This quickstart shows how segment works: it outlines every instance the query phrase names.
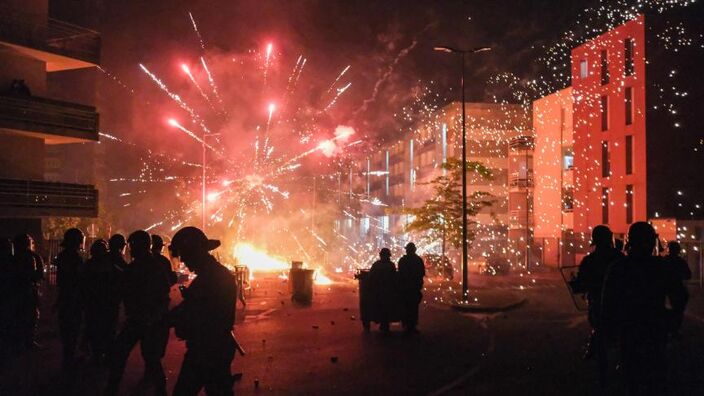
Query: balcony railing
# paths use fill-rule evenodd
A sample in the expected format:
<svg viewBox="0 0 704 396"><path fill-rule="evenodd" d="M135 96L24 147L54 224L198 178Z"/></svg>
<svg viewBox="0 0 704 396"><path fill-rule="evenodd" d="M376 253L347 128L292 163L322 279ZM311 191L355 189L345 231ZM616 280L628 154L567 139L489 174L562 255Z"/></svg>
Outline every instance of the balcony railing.
<svg viewBox="0 0 704 396"><path fill-rule="evenodd" d="M533 187L533 180L532 176L524 177L515 176L511 176L509 180L509 187L528 188Z"/></svg>
<svg viewBox="0 0 704 396"><path fill-rule="evenodd" d="M63 216L96 217L98 212L98 191L91 185L72 184L29 180L0 179L0 213L6 216Z"/></svg>
<svg viewBox="0 0 704 396"><path fill-rule="evenodd" d="M0 7L0 41L5 41L12 44L52 53L83 61L92 64L99 64L101 42L99 33L89 29L62 21L33 14L24 13L5 7Z"/></svg>
<svg viewBox="0 0 704 396"><path fill-rule="evenodd" d="M509 227L513 229L518 228L523 228L527 226L533 226L533 220L530 211L525 210L509 210Z"/></svg>
<svg viewBox="0 0 704 396"><path fill-rule="evenodd" d="M57 136L85 140L98 140L98 115L94 107L37 97L27 96L0 95L0 128L5 128L31 132L37 132Z"/></svg>

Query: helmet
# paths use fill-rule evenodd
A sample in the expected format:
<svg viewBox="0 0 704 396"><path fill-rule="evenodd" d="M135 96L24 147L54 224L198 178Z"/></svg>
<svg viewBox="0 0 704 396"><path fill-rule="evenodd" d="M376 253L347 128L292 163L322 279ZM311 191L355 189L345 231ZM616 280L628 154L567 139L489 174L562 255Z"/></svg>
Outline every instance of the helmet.
<svg viewBox="0 0 704 396"><path fill-rule="evenodd" d="M108 244L110 251L116 252L117 251L121 251L126 245L126 240L124 236L120 234L114 234L109 238L108 243Z"/></svg>
<svg viewBox="0 0 704 396"><path fill-rule="evenodd" d="M22 250L29 249L31 245L32 239L30 235L26 234L22 233L24 234L17 234L14 238L14 247L17 251Z"/></svg>
<svg viewBox="0 0 704 396"><path fill-rule="evenodd" d="M65 231L63 239L60 245L65 248L79 248L84 244L85 237L83 233L80 229L76 228L71 228Z"/></svg>
<svg viewBox="0 0 704 396"><path fill-rule="evenodd" d="M629 252L632 251L647 253L651 252L654 248L657 240L657 235L652 225L646 222L640 221L642 222L636 222L631 225L628 232L628 244L630 248Z"/></svg>
<svg viewBox="0 0 704 396"><path fill-rule="evenodd" d="M139 250L143 251L144 250L148 250L151 246L151 237L146 231L142 230L138 230L130 234L127 241L130 246L131 251Z"/></svg>
<svg viewBox="0 0 704 396"><path fill-rule="evenodd" d="M383 257L390 258L391 256L391 251L387 248L382 248L379 253L380 257L385 258Z"/></svg>
<svg viewBox="0 0 704 396"><path fill-rule="evenodd" d="M415 244L412 242L408 242L410 243L406 244L405 248L407 251L416 252L417 248Z"/></svg>
<svg viewBox="0 0 704 396"><path fill-rule="evenodd" d="M162 237L156 234L152 234L151 237L152 249L161 251L164 245L164 242Z"/></svg>
<svg viewBox="0 0 704 396"><path fill-rule="evenodd" d="M107 242L103 239L96 239L92 244L90 248L90 253L91 257L96 258L101 257L106 255L108 251L108 246Z"/></svg>
<svg viewBox="0 0 704 396"><path fill-rule="evenodd" d="M189 226L181 229L173 236L171 243L169 247L172 257L179 257L184 252L199 252L201 253L213 250L220 246L220 241L208 239L203 231L196 227Z"/></svg>

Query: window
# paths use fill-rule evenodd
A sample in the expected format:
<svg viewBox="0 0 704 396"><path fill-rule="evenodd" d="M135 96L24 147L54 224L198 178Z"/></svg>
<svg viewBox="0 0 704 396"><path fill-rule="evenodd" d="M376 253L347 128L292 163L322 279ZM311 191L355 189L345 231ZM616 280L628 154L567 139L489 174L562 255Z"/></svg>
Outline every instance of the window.
<svg viewBox="0 0 704 396"><path fill-rule="evenodd" d="M602 171L602 177L609 177L610 173L610 164L609 157L608 142L606 141L602 141L601 159Z"/></svg>
<svg viewBox="0 0 704 396"><path fill-rule="evenodd" d="M624 73L627 77L634 74L634 62L633 58L634 46L634 41L631 37L624 40L624 59L625 57Z"/></svg>
<svg viewBox="0 0 704 396"><path fill-rule="evenodd" d="M601 67L601 84L604 85L609 83L608 57L608 53L606 50L602 50L600 55Z"/></svg>
<svg viewBox="0 0 704 396"><path fill-rule="evenodd" d="M574 156L573 149L570 147L563 147L562 153L563 157L563 170L569 170L573 168L574 164Z"/></svg>
<svg viewBox="0 0 704 396"><path fill-rule="evenodd" d="M633 221L634 216L633 201L633 185L627 185L626 188L626 223L630 225Z"/></svg>
<svg viewBox="0 0 704 396"><path fill-rule="evenodd" d="M602 96L601 99L600 103L601 121L601 130L604 131L608 130L608 97L606 96Z"/></svg>
<svg viewBox="0 0 704 396"><path fill-rule="evenodd" d="M562 204L563 212L568 213L573 212L574 206L574 190L571 188L563 188L562 191Z"/></svg>
<svg viewBox="0 0 704 396"><path fill-rule="evenodd" d="M586 59L582 59L580 62L580 78L586 78L588 74L588 64Z"/></svg>
<svg viewBox="0 0 704 396"><path fill-rule="evenodd" d="M609 189L607 188L602 188L602 224L608 224L609 222Z"/></svg>
<svg viewBox="0 0 704 396"><path fill-rule="evenodd" d="M625 161L626 163L625 168L625 172L628 176L633 173L633 136L628 135L625 139Z"/></svg>
<svg viewBox="0 0 704 396"><path fill-rule="evenodd" d="M631 125L633 121L633 91L632 87L627 87L625 90L625 121L626 125Z"/></svg>

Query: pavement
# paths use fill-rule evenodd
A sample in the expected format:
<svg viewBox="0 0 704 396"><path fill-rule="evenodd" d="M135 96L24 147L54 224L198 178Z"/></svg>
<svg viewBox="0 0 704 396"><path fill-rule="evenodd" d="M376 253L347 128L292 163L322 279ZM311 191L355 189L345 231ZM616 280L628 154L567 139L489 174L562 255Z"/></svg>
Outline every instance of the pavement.
<svg viewBox="0 0 704 396"><path fill-rule="evenodd" d="M391 334L386 336L374 329L369 333L364 332L360 323L356 281L340 277L333 285L315 286L313 304L302 307L291 302L286 283L274 276L256 277L246 307L238 306L236 334L247 355L236 357L232 371L243 373L242 379L234 385L237 395L495 395L515 394L532 395L580 395L623 394L617 384L605 389L599 388L595 361L581 361L581 350L589 330L585 314L576 309L557 273L495 277L474 275L470 279L471 298L475 297L487 307L500 305L501 301L523 300L522 304L507 310L464 312L453 310L448 302L457 293L458 285L428 280L420 315L420 334L407 336L393 323ZM54 395L59 394L98 395L106 377L105 369L82 365L76 377L66 379L59 370L60 353L55 318L48 308L44 308L40 329L40 339L44 350L28 352L4 364L0 377L0 395ZM693 286L691 301L681 335L669 345L670 370L668 384L672 394L704 395L704 294ZM138 383L144 369L139 353L136 349L130 358L121 391L125 395L151 394ZM170 392L173 388L186 347L172 335L164 361ZM46 292L44 305L50 304L50 291ZM174 304L179 296L174 292Z"/></svg>

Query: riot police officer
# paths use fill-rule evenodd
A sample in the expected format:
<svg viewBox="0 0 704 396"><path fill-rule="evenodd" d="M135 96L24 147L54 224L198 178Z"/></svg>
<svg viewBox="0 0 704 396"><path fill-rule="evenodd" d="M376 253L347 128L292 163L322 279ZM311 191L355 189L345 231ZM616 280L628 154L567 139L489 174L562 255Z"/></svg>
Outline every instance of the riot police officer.
<svg viewBox="0 0 704 396"><path fill-rule="evenodd" d="M422 298L423 279L425 275L425 268L423 260L416 253L416 245L411 242L405 246L406 254L399 260L398 267L399 279L401 298L401 315L402 323L406 332L411 333L417 332L416 328L418 321L418 308Z"/></svg>
<svg viewBox="0 0 704 396"><path fill-rule="evenodd" d="M70 369L73 365L82 318L82 307L81 280L84 263L83 252L85 237L82 231L76 228L71 228L65 232L61 245L63 249L57 256L55 260L57 271L57 283L58 293L55 305L58 310L58 318L63 351L63 368Z"/></svg>
<svg viewBox="0 0 704 396"><path fill-rule="evenodd" d="M208 252L220 246L220 242L216 240L209 240L201 230L195 227L184 227L174 235L170 247L172 257L179 257L189 270L197 275L187 289L182 289L183 302L169 312L169 322L174 327L177 336L186 341L187 349L174 391L174 395L197 395L202 388L210 395L232 395L233 378L229 369L236 350L236 344L232 333L236 300L235 277Z"/></svg>
<svg viewBox="0 0 704 396"><path fill-rule="evenodd" d="M126 321L115 341L108 384L106 394L116 394L130 353L136 344L140 342L145 365L145 379L155 385L157 393L166 394L165 377L161 363L161 331L168 307L165 303L168 299L169 289L168 280L150 252L151 238L147 232L140 230L134 232L129 236L128 241L132 261L125 270L122 276L120 288L120 298L125 309Z"/></svg>

